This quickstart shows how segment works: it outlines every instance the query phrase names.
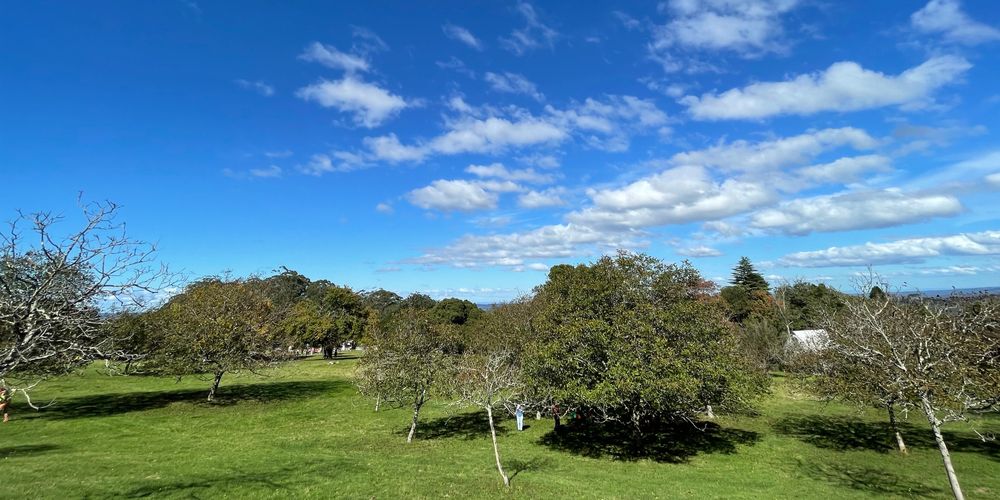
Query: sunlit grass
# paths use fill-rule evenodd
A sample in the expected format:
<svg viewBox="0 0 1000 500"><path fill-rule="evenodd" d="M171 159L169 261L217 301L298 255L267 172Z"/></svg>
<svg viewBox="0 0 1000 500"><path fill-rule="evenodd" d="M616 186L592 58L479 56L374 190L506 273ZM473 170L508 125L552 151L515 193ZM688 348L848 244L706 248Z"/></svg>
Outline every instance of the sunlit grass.
<svg viewBox="0 0 1000 500"><path fill-rule="evenodd" d="M876 413L860 416L849 408L819 403L791 391L781 378L757 417L721 417L705 434L690 426L668 429L638 446L603 428L583 428L555 437L550 420L527 420L527 430L517 433L511 420L502 423L501 454L513 478L511 488L505 491L495 470L485 422L478 414L465 415L439 403L429 405L414 443L405 444L408 409L373 411L373 403L359 396L350 381L353 359L332 364L316 358L293 363L267 376L225 377L216 404L205 403L209 382L195 378L109 377L96 370L47 382L36 391L35 401L56 400L52 407L36 413L16 400L12 423L0 427L0 468L5 496L13 498L144 497L209 498L317 498L468 497L581 498L763 498L946 497L950 495L938 452L920 416L912 414L904 429L912 451L905 457L892 451L893 439ZM983 443L964 425L955 424L951 433L955 464L968 498L994 498L1000 495L1000 443ZM980 430L1000 432L996 421L988 421Z"/></svg>

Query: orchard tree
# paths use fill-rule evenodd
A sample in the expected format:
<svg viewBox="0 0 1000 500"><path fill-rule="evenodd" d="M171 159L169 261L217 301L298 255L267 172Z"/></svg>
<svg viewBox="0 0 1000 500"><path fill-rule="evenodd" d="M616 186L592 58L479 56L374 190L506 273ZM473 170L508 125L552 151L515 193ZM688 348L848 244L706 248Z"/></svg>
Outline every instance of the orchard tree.
<svg viewBox="0 0 1000 500"><path fill-rule="evenodd" d="M931 301L919 296L906 297L886 292L892 289L873 275L858 287L860 294L845 299L844 308L823 324L829 336L829 350L836 359L834 366L841 371L833 373L845 379L840 384L847 391L860 391L862 398L881 400L887 397L893 402L919 409L927 419L939 449L954 496L960 500L963 496L941 428L946 422L965 419L968 411L992 411L996 406L1000 383L1000 302L996 299ZM882 293L863 293L877 286ZM849 399L860 398L847 393Z"/></svg>
<svg viewBox="0 0 1000 500"><path fill-rule="evenodd" d="M585 409L598 419L616 421L632 425L637 437L652 423L678 419L691 421L702 413L746 410L766 388L767 377L750 367L740 351L736 331L726 318L723 306L703 292L709 288L690 264L668 265L646 255L621 252L616 257L605 257L591 265L552 267L548 281L536 290L537 316L524 363L530 386L558 407Z"/></svg>
<svg viewBox="0 0 1000 500"><path fill-rule="evenodd" d="M366 333L365 355L359 360L356 375L356 380L360 393L376 399L376 411L383 403L395 407L408 407L413 410L407 441L411 443L416 433L420 412L424 405L436 392L438 385L449 372L449 359L444 352L445 340L441 327L432 323L426 312L414 309L404 309L384 323L374 317Z"/></svg>
<svg viewBox="0 0 1000 500"><path fill-rule="evenodd" d="M522 354L531 332L531 307L529 303L521 301L499 306L490 310L472 325L468 346L459 358L454 378L450 378L457 405L477 407L484 412L489 425L496 466L505 486L510 486L510 479L503 467L496 432L497 412L513 413L515 405L525 402Z"/></svg>
<svg viewBox="0 0 1000 500"><path fill-rule="evenodd" d="M333 285L325 287L322 293L315 299L320 311L329 319L331 326L320 335L307 340L322 347L325 358L331 359L336 357L342 344L349 341L356 341L361 337L364 330L364 323L367 317L367 311L360 296L349 288Z"/></svg>
<svg viewBox="0 0 1000 500"><path fill-rule="evenodd" d="M213 377L207 400L213 401L224 374L242 371L256 372L286 359L287 355L281 347L284 341L273 324L272 306L259 281L255 279L227 279L214 277L200 280L190 285L180 294L174 297L156 312L156 320L162 333L161 347L146 361L160 372L179 376L189 374L209 374Z"/></svg>
<svg viewBox="0 0 1000 500"><path fill-rule="evenodd" d="M96 359L116 359L122 356L121 346L104 326L107 311L141 307L170 285L170 276L163 267L155 264L154 246L127 237L124 225L117 220L119 206L108 202L82 205L82 223L79 229L67 232L60 231L63 217L49 213L19 214L0 235L0 380L11 379L25 383L18 389L22 392L44 377L69 372Z"/></svg>

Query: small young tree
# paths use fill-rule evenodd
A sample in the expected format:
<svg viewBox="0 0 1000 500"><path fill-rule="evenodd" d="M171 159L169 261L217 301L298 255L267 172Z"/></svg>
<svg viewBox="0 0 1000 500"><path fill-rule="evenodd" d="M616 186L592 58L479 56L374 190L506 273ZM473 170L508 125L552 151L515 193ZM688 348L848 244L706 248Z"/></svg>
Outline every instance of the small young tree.
<svg viewBox="0 0 1000 500"><path fill-rule="evenodd" d="M969 410L985 410L995 408L1000 383L1000 303L995 299L932 302L920 296L908 297L883 292L891 289L873 276L859 287L861 294L845 300L844 309L823 324L830 338L829 348L843 387L863 393L862 397L890 402L920 408L929 423L940 452L955 499L964 499L941 428L944 423L964 419ZM863 293L873 289L877 285L883 293Z"/></svg>
<svg viewBox="0 0 1000 500"><path fill-rule="evenodd" d="M484 411L489 425L496 465L505 486L510 486L510 479L503 467L496 432L496 411L511 411L514 405L523 401L523 386L522 351L530 331L530 306L526 301L499 306L489 311L474 323L468 348L460 357L453 383L453 388L457 397L456 404L476 407Z"/></svg>
<svg viewBox="0 0 1000 500"><path fill-rule="evenodd" d="M407 441L411 443L416 433L420 412L424 405L434 394L437 385L448 371L449 360L444 351L446 339L441 326L431 323L426 312L409 308L402 310L385 323L379 322L370 327L365 338L365 355L359 361L356 373L356 380L360 392L376 400L376 408L383 403L398 407L409 406L413 411Z"/></svg>
<svg viewBox="0 0 1000 500"><path fill-rule="evenodd" d="M207 278L189 285L182 294L174 297L156 312L158 324L162 332L160 347L146 362L161 372L179 376L194 373L207 373L213 376L211 387L207 397L208 401L213 401L224 374L244 370L254 372L283 360L288 356L281 347L283 340L272 324L271 303L257 280Z"/></svg>

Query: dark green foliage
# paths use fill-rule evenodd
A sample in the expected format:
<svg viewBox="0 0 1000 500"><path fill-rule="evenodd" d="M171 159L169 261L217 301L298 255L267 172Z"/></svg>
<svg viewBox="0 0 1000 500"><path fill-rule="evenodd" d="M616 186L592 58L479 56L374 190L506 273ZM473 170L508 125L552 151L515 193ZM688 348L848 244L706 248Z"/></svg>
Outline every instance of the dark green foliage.
<svg viewBox="0 0 1000 500"><path fill-rule="evenodd" d="M729 325L719 302L705 296L705 283L689 264L669 265L646 255L620 253L590 265L552 267L548 281L536 290L537 314L533 344L526 353L527 374L538 397L567 408L584 408L601 418L625 421L640 429L656 421L677 418L690 418L711 405L723 411L745 410L764 389L767 380L755 374L738 351L736 331Z"/></svg>
<svg viewBox="0 0 1000 500"><path fill-rule="evenodd" d="M481 316L482 312L476 304L470 301L454 298L447 298L436 303L430 310L431 317L437 322L458 325L462 325Z"/></svg>
<svg viewBox="0 0 1000 500"><path fill-rule="evenodd" d="M767 282L761 274L757 272L750 260L746 257L741 257L737 265L733 270L732 281L730 282L734 285L743 287L751 291L764 291L765 293L769 290L769 286Z"/></svg>

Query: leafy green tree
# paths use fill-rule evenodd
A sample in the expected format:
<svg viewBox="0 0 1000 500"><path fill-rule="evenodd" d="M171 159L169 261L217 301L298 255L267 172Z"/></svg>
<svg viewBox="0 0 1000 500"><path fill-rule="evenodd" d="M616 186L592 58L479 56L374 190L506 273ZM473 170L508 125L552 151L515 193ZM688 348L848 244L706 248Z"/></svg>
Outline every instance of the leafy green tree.
<svg viewBox="0 0 1000 500"><path fill-rule="evenodd" d="M331 359L336 357L342 344L346 342L354 342L361 338L368 314L360 296L349 288L334 285L326 286L323 293L316 300L320 311L330 321L330 327L318 336L306 340L323 348L324 357Z"/></svg>
<svg viewBox="0 0 1000 500"><path fill-rule="evenodd" d="M446 298L436 303L430 311L431 316L438 322L447 324L462 325L481 316L482 312L476 304L470 301L454 298Z"/></svg>
<svg viewBox="0 0 1000 500"><path fill-rule="evenodd" d="M368 291L361 294L364 305L374 311L383 319L387 318L393 312L399 308L403 298L394 292L382 289Z"/></svg>
<svg viewBox="0 0 1000 500"><path fill-rule="evenodd" d="M649 256L623 252L590 265L552 267L548 281L536 290L537 314L530 346L525 357L526 373L541 398L565 408L584 408L601 419L630 422L639 433L651 423L674 419L691 419L712 407L726 412L747 409L766 386L766 377L751 369L739 351L736 332L726 319L721 303L704 295L704 281L689 264L668 265Z"/></svg>
<svg viewBox="0 0 1000 500"><path fill-rule="evenodd" d="M184 292L174 297L156 312L154 320L161 333L157 348L144 362L164 373L180 376L188 374L211 374L213 378L208 400L213 401L224 373L244 371L256 372L285 359L284 351L281 347L284 340L272 323L272 305L258 280L206 278L188 286Z"/></svg>

